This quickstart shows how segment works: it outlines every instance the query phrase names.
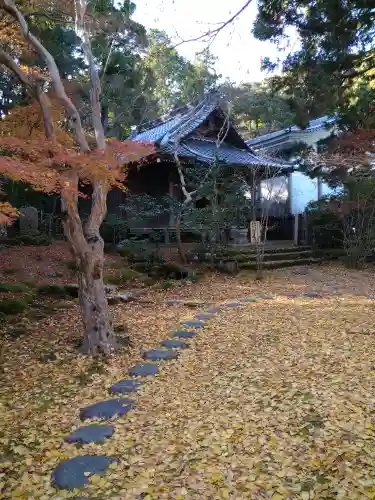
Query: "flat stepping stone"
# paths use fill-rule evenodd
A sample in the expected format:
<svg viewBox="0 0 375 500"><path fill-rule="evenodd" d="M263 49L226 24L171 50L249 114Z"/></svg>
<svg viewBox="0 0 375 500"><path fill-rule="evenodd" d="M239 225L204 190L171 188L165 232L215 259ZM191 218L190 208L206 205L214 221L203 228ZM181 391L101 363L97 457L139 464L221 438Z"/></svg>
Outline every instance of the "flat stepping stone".
<svg viewBox="0 0 375 500"><path fill-rule="evenodd" d="M274 296L266 295L261 295L257 297L258 299L269 300L274 300L275 297Z"/></svg>
<svg viewBox="0 0 375 500"><path fill-rule="evenodd" d="M119 459L105 456L96 456L84 455L65 460L59 463L52 474L52 481L59 489L68 489L72 490L76 488L81 488L89 483L89 478L96 474L102 474L106 472L111 464L118 461Z"/></svg>
<svg viewBox="0 0 375 500"><path fill-rule="evenodd" d="M174 305L178 305L183 303L183 301L175 299L170 299L172 300L167 300L165 301L166 305L170 305L170 306Z"/></svg>
<svg viewBox="0 0 375 500"><path fill-rule="evenodd" d="M131 379L125 379L127 380L123 380L116 383L111 386L110 391L114 394L137 392L143 384L143 382L137 380Z"/></svg>
<svg viewBox="0 0 375 500"><path fill-rule="evenodd" d="M184 322L183 325L184 326L195 328L203 328L203 327L205 323L202 321L197 321L189 320Z"/></svg>
<svg viewBox="0 0 375 500"><path fill-rule="evenodd" d="M302 294L304 297L313 298L318 298L322 296L317 292L313 291L309 292L305 292Z"/></svg>
<svg viewBox="0 0 375 500"><path fill-rule="evenodd" d="M71 433L71 434L65 437L64 441L68 443L77 443L81 444L98 443L104 443L105 439L111 437L114 432L114 426L94 424L79 428Z"/></svg>
<svg viewBox="0 0 375 500"><path fill-rule="evenodd" d="M129 370L129 375L132 376L152 376L156 375L159 371L159 369L158 365L149 363L143 363L145 364L140 364L136 365Z"/></svg>
<svg viewBox="0 0 375 500"><path fill-rule="evenodd" d="M172 339L168 339L160 342L160 345L167 348L176 349L184 349L189 347L188 344L185 343L181 341Z"/></svg>
<svg viewBox="0 0 375 500"><path fill-rule="evenodd" d="M220 307L210 307L208 308L207 308L203 311L206 313L214 314L220 311Z"/></svg>
<svg viewBox="0 0 375 500"><path fill-rule="evenodd" d="M108 420L115 416L120 417L128 413L131 409L135 407L135 402L132 400L120 398L103 401L89 406L85 408L80 409L80 416L81 420L83 420L95 418L103 420Z"/></svg>
<svg viewBox="0 0 375 500"><path fill-rule="evenodd" d="M207 314L203 313L199 313L199 314L194 315L195 319L205 321L205 320L209 320L213 318L213 315L208 313Z"/></svg>
<svg viewBox="0 0 375 500"><path fill-rule="evenodd" d="M186 307L197 308L204 307L205 304L203 302L195 301L185 301L184 304Z"/></svg>
<svg viewBox="0 0 375 500"><path fill-rule="evenodd" d="M242 302L249 303L256 302L257 300L257 298L246 298L242 300Z"/></svg>
<svg viewBox="0 0 375 500"><path fill-rule="evenodd" d="M154 349L152 350L146 351L143 356L145 360L146 359L154 361L162 360L166 360L177 359L179 354L179 353L173 350Z"/></svg>
<svg viewBox="0 0 375 500"><path fill-rule="evenodd" d="M235 303L229 303L225 304L225 307L230 308L234 308L242 306L242 304L237 302L233 302Z"/></svg>
<svg viewBox="0 0 375 500"><path fill-rule="evenodd" d="M192 338L196 336L196 332L182 330L178 330L178 331L173 332L172 336L174 337L186 339Z"/></svg>

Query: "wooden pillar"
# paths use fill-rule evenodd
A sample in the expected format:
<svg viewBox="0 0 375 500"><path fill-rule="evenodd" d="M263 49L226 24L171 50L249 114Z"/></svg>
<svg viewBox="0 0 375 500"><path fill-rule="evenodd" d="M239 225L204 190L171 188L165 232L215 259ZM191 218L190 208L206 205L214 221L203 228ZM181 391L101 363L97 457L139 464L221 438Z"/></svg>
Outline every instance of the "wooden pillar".
<svg viewBox="0 0 375 500"><path fill-rule="evenodd" d="M289 214L292 214L292 188L293 190L292 181L292 172L291 172L289 173L288 174L288 208Z"/></svg>
<svg viewBox="0 0 375 500"><path fill-rule="evenodd" d="M299 215L298 213L294 215L294 244L297 245L299 244Z"/></svg>
<svg viewBox="0 0 375 500"><path fill-rule="evenodd" d="M323 186L322 181L320 177L317 177L317 197L319 201L322 197L322 192Z"/></svg>

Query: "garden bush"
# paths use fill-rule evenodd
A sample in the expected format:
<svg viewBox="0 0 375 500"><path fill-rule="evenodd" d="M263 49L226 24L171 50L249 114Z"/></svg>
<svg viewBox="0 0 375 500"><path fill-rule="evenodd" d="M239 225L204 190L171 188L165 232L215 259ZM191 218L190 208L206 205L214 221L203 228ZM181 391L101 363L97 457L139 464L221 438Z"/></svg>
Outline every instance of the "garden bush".
<svg viewBox="0 0 375 500"><path fill-rule="evenodd" d="M6 315L10 315L19 314L23 312L27 309L28 305L27 301L23 299L19 298L11 298L13 299L8 299L0 300L0 313L2 313Z"/></svg>
<svg viewBox="0 0 375 500"><path fill-rule="evenodd" d="M78 286L73 284L44 284L37 287L37 291L39 295L45 295L53 297L64 298L69 297L74 298L78 298Z"/></svg>
<svg viewBox="0 0 375 500"><path fill-rule="evenodd" d="M2 240L2 244L9 246L17 246L21 245L32 246L45 246L53 244L53 239L47 235L42 233L34 233L32 234L21 234L16 236L12 238L9 238Z"/></svg>

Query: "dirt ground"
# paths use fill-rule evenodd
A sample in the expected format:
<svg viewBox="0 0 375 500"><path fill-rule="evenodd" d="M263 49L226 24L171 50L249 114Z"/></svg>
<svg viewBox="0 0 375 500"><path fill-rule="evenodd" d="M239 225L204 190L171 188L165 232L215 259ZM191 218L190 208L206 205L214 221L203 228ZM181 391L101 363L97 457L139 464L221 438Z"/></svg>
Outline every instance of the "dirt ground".
<svg viewBox="0 0 375 500"><path fill-rule="evenodd" d="M350 272L337 265L271 271L262 282L255 282L252 274L240 274L236 278L210 274L197 283L163 291L146 291L142 298L150 301L110 306L115 324L126 323L131 344L106 362L86 358L77 354L75 343L82 333L77 305L36 323L28 336L8 341L4 347L4 371L1 375L0 444L3 451L0 476L0 498L53 499L81 496L82 492L58 492L50 484L50 473L59 461L80 454L107 454L121 458L118 467L87 488L84 493L91 498L115 499L242 498L302 499L323 498L375 498L373 475L374 445L373 413L375 337L373 327L374 303L367 298L375 295L374 271ZM188 299L209 304L264 294L276 294L276 299L221 312L198 336L176 361L168 362L159 375L149 382L136 397L138 407L126 417L115 421L116 434L103 445L85 445L81 449L63 442L63 437L80 424L78 414L80 407L108 398L108 386L124 377L129 367L140 361L142 352L157 345L177 324L193 315L196 311L183 305L169 306L164 302L169 299ZM321 298L292 297L308 291L320 292ZM45 363L40 356L53 351L57 358Z"/></svg>

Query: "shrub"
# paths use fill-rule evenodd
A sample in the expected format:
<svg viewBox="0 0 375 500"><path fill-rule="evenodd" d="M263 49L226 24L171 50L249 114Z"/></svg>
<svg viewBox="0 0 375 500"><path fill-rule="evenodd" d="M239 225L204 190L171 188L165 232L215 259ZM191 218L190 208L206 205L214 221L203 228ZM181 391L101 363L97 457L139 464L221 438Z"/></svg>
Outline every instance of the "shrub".
<svg viewBox="0 0 375 500"><path fill-rule="evenodd" d="M22 245L33 246L45 246L49 245L53 243L53 239L47 235L40 233L36 233L32 234L24 234L18 235L13 238L9 238L2 241L3 245L14 246Z"/></svg>
<svg viewBox="0 0 375 500"><path fill-rule="evenodd" d="M129 239L122 242L117 251L122 257L126 258L128 262L135 263L143 263L147 266L151 266L165 261L158 253L158 250L156 246L151 244L146 240L139 240Z"/></svg>
<svg viewBox="0 0 375 500"><path fill-rule="evenodd" d="M25 311L28 305L26 301L23 299L14 298L12 299L5 299L1 301L0 302L0 313L3 313L8 315L19 314Z"/></svg>
<svg viewBox="0 0 375 500"><path fill-rule="evenodd" d="M69 285L59 284L44 284L39 286L38 286L37 290L40 295L46 295L54 297L63 298L69 297L78 298L78 286L73 284Z"/></svg>

